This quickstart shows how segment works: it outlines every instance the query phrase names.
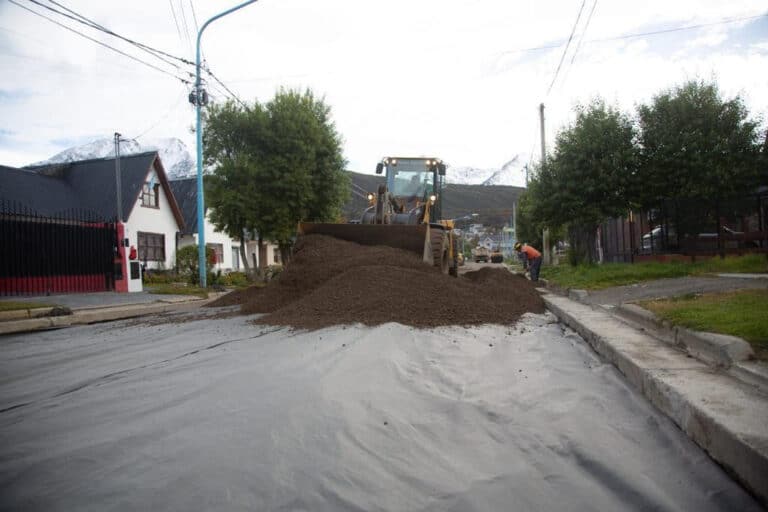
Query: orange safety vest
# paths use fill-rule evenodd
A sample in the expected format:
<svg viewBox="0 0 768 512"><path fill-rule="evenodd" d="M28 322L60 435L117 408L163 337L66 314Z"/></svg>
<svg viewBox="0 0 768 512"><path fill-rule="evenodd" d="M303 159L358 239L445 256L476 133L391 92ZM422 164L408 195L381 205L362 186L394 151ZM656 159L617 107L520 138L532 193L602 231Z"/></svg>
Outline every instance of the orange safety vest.
<svg viewBox="0 0 768 512"><path fill-rule="evenodd" d="M541 253L531 246L526 245L522 247L521 251L524 252L529 260L533 260L533 259L541 257Z"/></svg>

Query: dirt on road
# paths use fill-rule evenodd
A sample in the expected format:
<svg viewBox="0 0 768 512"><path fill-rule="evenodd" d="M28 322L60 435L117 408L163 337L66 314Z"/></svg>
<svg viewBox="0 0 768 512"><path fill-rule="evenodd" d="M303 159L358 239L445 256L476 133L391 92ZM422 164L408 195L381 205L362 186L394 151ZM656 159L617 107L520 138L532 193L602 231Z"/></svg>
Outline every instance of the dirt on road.
<svg viewBox="0 0 768 512"><path fill-rule="evenodd" d="M512 274L502 267L494 268L489 267L455 278L441 274L436 268L424 264L418 256L407 251L381 246L365 246L320 235L302 237L297 243L292 261L278 279L263 288L252 287L226 296L209 305L213 307L240 303L243 314L266 313L257 323L312 329L358 323L371 326L391 322L417 327L452 325L512 324L525 312L542 313L545 307L532 282Z"/></svg>

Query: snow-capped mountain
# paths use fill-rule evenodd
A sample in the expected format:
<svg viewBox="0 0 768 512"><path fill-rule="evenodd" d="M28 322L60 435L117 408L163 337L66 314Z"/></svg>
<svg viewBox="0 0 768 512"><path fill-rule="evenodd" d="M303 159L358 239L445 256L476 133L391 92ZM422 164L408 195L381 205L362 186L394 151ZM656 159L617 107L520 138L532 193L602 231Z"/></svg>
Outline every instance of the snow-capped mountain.
<svg viewBox="0 0 768 512"><path fill-rule="evenodd" d="M449 167L447 171L447 181L452 184L493 185L524 186L525 180L525 163L523 155L519 154L499 168L490 168L484 169L472 167Z"/></svg>
<svg viewBox="0 0 768 512"><path fill-rule="evenodd" d="M174 138L149 139L142 144L132 139L121 141L120 146L121 155L135 154L148 151L157 150L167 174L170 179L190 176L195 174L196 170L195 162L186 146L180 139ZM38 165L57 163L62 163L99 158L114 157L114 141L110 137L96 140L86 144L65 150L44 161L31 164Z"/></svg>

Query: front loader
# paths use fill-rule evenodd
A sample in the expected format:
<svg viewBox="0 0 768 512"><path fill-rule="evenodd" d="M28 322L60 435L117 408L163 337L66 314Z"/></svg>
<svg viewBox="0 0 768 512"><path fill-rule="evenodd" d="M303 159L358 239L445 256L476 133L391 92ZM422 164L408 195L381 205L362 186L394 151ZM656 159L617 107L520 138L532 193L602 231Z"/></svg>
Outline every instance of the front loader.
<svg viewBox="0 0 768 512"><path fill-rule="evenodd" d="M453 220L442 220L442 195L446 166L439 158L411 158L387 157L376 165L376 174L385 174L386 182L378 187L377 191L368 194L369 205L358 222L347 224L317 223L299 223L299 235L322 234L366 245L384 245L414 252L420 255L425 262L438 268L443 272L456 276L458 269L458 243L453 231L454 225Z"/></svg>

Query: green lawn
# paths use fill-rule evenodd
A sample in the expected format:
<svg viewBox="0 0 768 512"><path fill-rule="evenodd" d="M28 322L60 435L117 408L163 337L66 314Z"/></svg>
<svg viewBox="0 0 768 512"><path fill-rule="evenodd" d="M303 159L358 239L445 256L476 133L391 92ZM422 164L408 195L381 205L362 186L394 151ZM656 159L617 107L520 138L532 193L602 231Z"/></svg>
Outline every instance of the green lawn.
<svg viewBox="0 0 768 512"><path fill-rule="evenodd" d="M720 273L768 273L768 260L764 255L752 254L752 255L728 257L724 259L714 258L694 263L672 262L650 262L630 264L620 263L608 263L600 265L584 265L573 267L567 264L542 268L541 276L564 288L597 289L630 284L656 279Z"/></svg>
<svg viewBox="0 0 768 512"><path fill-rule="evenodd" d="M194 295L203 298L208 298L208 293L205 289L195 286L188 286L176 284L161 284L159 285L155 285L145 286L145 291L156 294L183 295Z"/></svg>
<svg viewBox="0 0 768 512"><path fill-rule="evenodd" d="M53 307L56 305L44 303L31 302L15 301L0 301L0 311L8 311L23 310L41 308Z"/></svg>
<svg viewBox="0 0 768 512"><path fill-rule="evenodd" d="M689 295L677 298L642 302L640 305L674 324L701 331L713 332L738 336L750 342L759 359L768 360L768 290L743 290L741 291L693 296Z"/></svg>

